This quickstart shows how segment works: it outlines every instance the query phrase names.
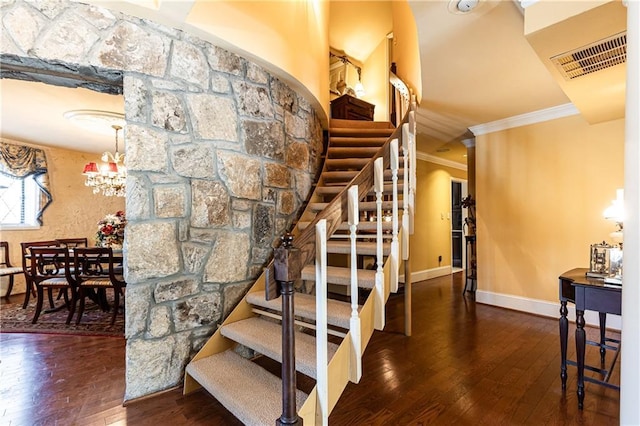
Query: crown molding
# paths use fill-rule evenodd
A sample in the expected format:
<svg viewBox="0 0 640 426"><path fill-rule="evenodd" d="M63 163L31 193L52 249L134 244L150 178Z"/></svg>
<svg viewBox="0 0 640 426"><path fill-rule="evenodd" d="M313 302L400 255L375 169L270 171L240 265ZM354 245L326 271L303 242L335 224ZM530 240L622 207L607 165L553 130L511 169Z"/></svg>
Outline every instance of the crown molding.
<svg viewBox="0 0 640 426"><path fill-rule="evenodd" d="M578 109L571 103L565 104L545 109L519 115L474 126L469 127L469 130L476 136L482 135L499 131L527 125L539 123L569 116L579 114Z"/></svg>
<svg viewBox="0 0 640 426"><path fill-rule="evenodd" d="M519 0L519 2L522 8L525 9L530 6L538 2L540 0Z"/></svg>
<svg viewBox="0 0 640 426"><path fill-rule="evenodd" d="M464 139L460 142L467 148L471 148L475 147L475 138L469 138L468 139Z"/></svg>
<svg viewBox="0 0 640 426"><path fill-rule="evenodd" d="M456 162L449 160L433 156L420 151L416 151L416 158L419 160L425 161L437 164L444 166L461 170L466 171L468 170L467 165Z"/></svg>

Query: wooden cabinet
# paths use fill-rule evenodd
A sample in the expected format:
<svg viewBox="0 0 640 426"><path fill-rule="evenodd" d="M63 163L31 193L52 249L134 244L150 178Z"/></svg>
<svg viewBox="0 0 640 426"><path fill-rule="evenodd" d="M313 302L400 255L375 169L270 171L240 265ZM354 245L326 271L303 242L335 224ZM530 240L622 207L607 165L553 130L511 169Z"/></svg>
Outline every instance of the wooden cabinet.
<svg viewBox="0 0 640 426"><path fill-rule="evenodd" d="M337 98L331 102L331 118L341 119L373 121L375 105L369 103L349 95L345 94Z"/></svg>

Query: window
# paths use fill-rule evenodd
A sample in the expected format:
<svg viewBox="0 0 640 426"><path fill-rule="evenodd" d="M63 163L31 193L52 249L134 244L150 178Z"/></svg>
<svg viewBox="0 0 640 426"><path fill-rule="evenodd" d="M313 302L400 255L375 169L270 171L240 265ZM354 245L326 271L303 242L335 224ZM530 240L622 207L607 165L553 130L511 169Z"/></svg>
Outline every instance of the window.
<svg viewBox="0 0 640 426"><path fill-rule="evenodd" d="M10 228L15 229L36 228L43 224L42 218L44 210L51 204L52 198L49 183L45 153L42 149L21 145L6 143L0 140L0 227L4 229Z"/></svg>
<svg viewBox="0 0 640 426"><path fill-rule="evenodd" d="M40 227L36 216L40 210L40 204L39 189L35 179L35 175L30 175L23 178L10 177L0 173L0 226L4 229L27 228Z"/></svg>

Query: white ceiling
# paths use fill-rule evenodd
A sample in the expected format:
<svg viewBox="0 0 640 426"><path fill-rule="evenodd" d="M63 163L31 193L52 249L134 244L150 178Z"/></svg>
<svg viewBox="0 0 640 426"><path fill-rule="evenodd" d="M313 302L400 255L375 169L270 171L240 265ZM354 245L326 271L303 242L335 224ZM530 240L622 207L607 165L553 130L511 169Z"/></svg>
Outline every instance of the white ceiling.
<svg viewBox="0 0 640 426"><path fill-rule="evenodd" d="M115 130L107 123L95 132L88 131L73 124L64 117L65 112L76 110L98 110L124 114L124 100L122 96L110 95L82 88L68 88L41 83L4 78L0 79L1 107L0 133L2 137L17 141L64 148L78 151L99 153L115 150ZM119 133L119 150L123 151L123 136Z"/></svg>
<svg viewBox="0 0 640 426"><path fill-rule="evenodd" d="M461 157L465 150L458 141L469 136L468 127L568 103L569 100L524 37L524 18L518 3L511 1L497 1L481 0L478 7L468 14L452 13L447 0L409 1L417 23L422 71L423 96L417 116L418 128L418 150L459 162L467 161ZM72 127L62 116L65 111L77 109L99 109L123 112L123 97L101 94L82 89L62 89L40 84L1 79L2 105L1 133L4 137L46 145L57 145L89 152L113 150L114 136L94 136ZM331 5L331 46L341 50L358 60L365 60L370 51L389 33L391 2L367 2L333 1ZM160 3L161 11L176 3L182 12L173 16L186 16L191 7L201 0L176 2L166 0ZM450 152L437 152L448 148ZM148 9L147 17L154 12Z"/></svg>

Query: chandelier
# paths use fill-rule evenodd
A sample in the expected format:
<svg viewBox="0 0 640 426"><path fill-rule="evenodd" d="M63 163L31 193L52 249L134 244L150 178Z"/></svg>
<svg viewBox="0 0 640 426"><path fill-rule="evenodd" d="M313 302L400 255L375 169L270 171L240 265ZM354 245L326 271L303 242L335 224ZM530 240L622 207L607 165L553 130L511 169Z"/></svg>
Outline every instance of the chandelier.
<svg viewBox="0 0 640 426"><path fill-rule="evenodd" d="M124 165L124 154L120 154L118 150L118 132L123 128L117 124L110 126L115 130L116 134L115 139L115 153L108 152L104 152L101 159L104 163L99 168L96 162L89 162L84 166L83 175L86 176L85 185L93 188L93 193L97 194L101 192L103 196L125 196L126 167Z"/></svg>

